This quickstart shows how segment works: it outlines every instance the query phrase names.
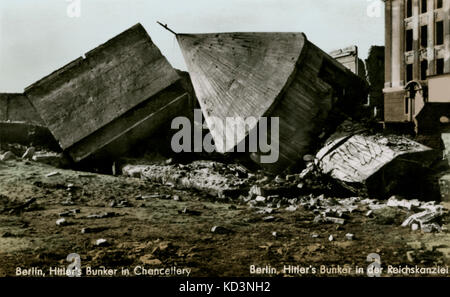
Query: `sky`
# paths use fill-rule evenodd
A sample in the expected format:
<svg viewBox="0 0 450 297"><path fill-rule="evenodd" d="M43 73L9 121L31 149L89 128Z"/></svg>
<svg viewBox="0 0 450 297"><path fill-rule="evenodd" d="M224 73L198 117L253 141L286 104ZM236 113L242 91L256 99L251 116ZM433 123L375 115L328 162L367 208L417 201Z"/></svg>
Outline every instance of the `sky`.
<svg viewBox="0 0 450 297"><path fill-rule="evenodd" d="M23 92L24 88L136 24L141 23L155 43L173 66L179 69L186 70L182 54L173 35L156 24L156 20L168 24L170 28L179 33L240 32L304 32L309 40L327 52L352 45L358 45L361 58L366 58L371 45L384 45L384 3L380 0L0 0L0 92ZM381 8L378 14L377 7Z"/></svg>

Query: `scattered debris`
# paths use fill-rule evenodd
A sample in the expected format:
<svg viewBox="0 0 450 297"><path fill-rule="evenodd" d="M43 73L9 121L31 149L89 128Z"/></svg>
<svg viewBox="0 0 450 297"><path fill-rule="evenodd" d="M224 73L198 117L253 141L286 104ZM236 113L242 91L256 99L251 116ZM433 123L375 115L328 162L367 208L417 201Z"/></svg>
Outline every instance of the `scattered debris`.
<svg viewBox="0 0 450 297"><path fill-rule="evenodd" d="M187 208L186 206L183 210L177 212L181 214L186 214L196 216L200 216L202 213L199 211L187 209Z"/></svg>
<svg viewBox="0 0 450 297"><path fill-rule="evenodd" d="M23 159L31 160L33 157L36 151L37 150L33 147L29 147L23 155L22 158Z"/></svg>
<svg viewBox="0 0 450 297"><path fill-rule="evenodd" d="M345 222L345 220L340 218L329 217L325 217L324 220L327 222L335 223L336 224L343 225Z"/></svg>
<svg viewBox="0 0 450 297"><path fill-rule="evenodd" d="M57 220L56 223L57 226L65 226L69 225L69 223L65 218L61 218Z"/></svg>
<svg viewBox="0 0 450 297"><path fill-rule="evenodd" d="M211 232L213 233L220 234L229 234L233 233L233 231L227 228L219 226L214 226L211 228Z"/></svg>
<svg viewBox="0 0 450 297"><path fill-rule="evenodd" d="M100 238L102 239L98 239L95 241L95 245L98 246L102 247L103 246L108 246L109 244L109 243L106 239Z"/></svg>
<svg viewBox="0 0 450 297"><path fill-rule="evenodd" d="M17 158L12 152L8 151L4 153L5 154L0 155L0 161L4 161L13 160Z"/></svg>
<svg viewBox="0 0 450 297"><path fill-rule="evenodd" d="M93 228L85 227L87 228L82 228L81 231L82 234L96 233L101 232L108 229L107 227L97 227Z"/></svg>
<svg viewBox="0 0 450 297"><path fill-rule="evenodd" d="M417 223L421 228L426 224L434 221L442 217L443 213L443 212L439 211L435 211L435 212L429 210L425 210L425 211L412 215L405 220L402 224L401 226L404 227L409 226L414 223Z"/></svg>
<svg viewBox="0 0 450 297"><path fill-rule="evenodd" d="M264 217L262 220L265 222L271 222L275 221L275 217L273 216L266 216L268 217Z"/></svg>
<svg viewBox="0 0 450 297"><path fill-rule="evenodd" d="M100 219L114 217L119 215L113 212L104 212L102 213L96 214L92 214L85 217L88 219Z"/></svg>
<svg viewBox="0 0 450 297"><path fill-rule="evenodd" d="M330 242L334 240L333 234L332 236L331 234L328 238L328 239Z"/></svg>
<svg viewBox="0 0 450 297"><path fill-rule="evenodd" d="M429 224L425 224L421 225L421 229L424 233L441 232L442 228L436 223L433 223Z"/></svg>
<svg viewBox="0 0 450 297"><path fill-rule="evenodd" d="M407 260L410 262L414 262L414 256L415 252L413 251L407 251L406 254Z"/></svg>
<svg viewBox="0 0 450 297"><path fill-rule="evenodd" d="M49 173L45 176L47 177L51 177L60 175L60 173L56 171Z"/></svg>
<svg viewBox="0 0 450 297"><path fill-rule="evenodd" d="M354 239L354 234L348 233L345 235L346 239L350 241Z"/></svg>

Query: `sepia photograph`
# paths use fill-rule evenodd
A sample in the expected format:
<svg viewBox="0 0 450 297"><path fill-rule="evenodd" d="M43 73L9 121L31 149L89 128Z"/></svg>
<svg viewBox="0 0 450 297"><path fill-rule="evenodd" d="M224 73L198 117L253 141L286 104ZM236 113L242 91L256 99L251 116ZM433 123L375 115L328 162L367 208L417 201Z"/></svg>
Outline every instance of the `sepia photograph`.
<svg viewBox="0 0 450 297"><path fill-rule="evenodd" d="M0 279L115 279L121 281L165 282L172 294L269 294L277 292L285 282L294 285L304 279L449 278L450 268L450 0L5 0L0 0Z"/></svg>

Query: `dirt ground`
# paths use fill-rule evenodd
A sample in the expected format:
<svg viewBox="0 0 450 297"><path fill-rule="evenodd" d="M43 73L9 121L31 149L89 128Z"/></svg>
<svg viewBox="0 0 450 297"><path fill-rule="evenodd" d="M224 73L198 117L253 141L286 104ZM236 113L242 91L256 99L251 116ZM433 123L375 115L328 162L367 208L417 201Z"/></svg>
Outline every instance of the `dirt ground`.
<svg viewBox="0 0 450 297"><path fill-rule="evenodd" d="M355 276L356 266L366 268L372 263L367 261L368 253L380 254L382 268L386 269L390 266L448 267L450 263L450 240L448 215L443 221L444 230L440 233L424 233L401 227L401 221L382 223L373 218L366 217L364 212L356 212L342 225L313 223L314 213L301 208L293 212L280 210L274 213L274 221L263 221L264 215L258 214L247 205L232 201L216 201L201 193L193 191L181 191L133 178L118 177L58 169L31 161L12 160L0 163L0 223L0 276L16 276L17 268L23 269L40 268L49 276L49 267L66 267L70 264L65 258L71 253L79 253L84 276L88 267L94 268L129 269L131 276L135 275L135 267L154 268L190 268L190 276L199 277L210 276L229 277L252 276L343 276L342 272L320 273L320 267L334 268L343 267L353 268L348 275ZM284 265L310 267L309 274L286 273ZM268 264L277 270L271 274L252 274L252 266L263 268ZM59 227L56 223L60 213L77 209L74 214L65 218L67 225ZM16 207L31 198L37 199L29 207L22 209ZM213 226L224 227L226 232L210 232ZM89 215L107 213L106 218L88 218ZM97 239L106 239L106 246L96 246ZM167 194L158 198L142 199L155 194ZM403 276L395 273L382 273L382 276ZM353 240L346 239L347 232L355 235ZM450 276L448 272L438 275L427 273L432 276ZM91 228L91 232L81 233L82 228ZM418 276L423 274L414 273L406 276ZM47 177L52 171L59 174ZM330 235L334 237L333 241L328 240ZM320 236L313 238L314 233Z"/></svg>

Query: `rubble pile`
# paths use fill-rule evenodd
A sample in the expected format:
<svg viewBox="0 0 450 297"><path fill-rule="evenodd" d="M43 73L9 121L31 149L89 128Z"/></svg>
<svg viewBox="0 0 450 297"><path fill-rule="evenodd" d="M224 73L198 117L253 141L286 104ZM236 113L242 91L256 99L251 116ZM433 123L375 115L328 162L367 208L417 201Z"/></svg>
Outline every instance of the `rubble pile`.
<svg viewBox="0 0 450 297"><path fill-rule="evenodd" d="M27 146L15 143L13 144L3 144L0 148L0 160L4 161L16 159L21 159L27 161L34 161L40 163L49 165L53 167L60 168L66 168L70 165L70 161L65 157L63 153L53 151L49 151L48 149L41 147Z"/></svg>
<svg viewBox="0 0 450 297"><path fill-rule="evenodd" d="M162 184L171 186L177 189L193 189L198 190L219 198L230 197L236 197L248 191L250 187L249 185L251 180L255 179L255 175L251 174L242 166L235 164L236 165L225 164L213 161L195 161L189 164L153 165L127 165L123 167L122 171L125 176L136 177L146 180Z"/></svg>
<svg viewBox="0 0 450 297"><path fill-rule="evenodd" d="M325 197L325 195L315 196L313 194L296 198L287 198L279 195L261 196L261 192L259 187L253 186L247 197L241 197L241 202L246 204L260 214L272 214L276 212L283 211L293 212L299 209L307 210L315 214L314 223L329 223L341 225L345 224L346 220L351 220L351 214L362 213L369 218L375 218L377 222L388 223L388 224L395 223L394 217L404 218L401 227L410 227L414 231L419 229L426 233L442 231L441 222L442 218L447 214L443 206L438 204L434 201L422 202L416 199L412 200L398 199L395 195L385 201L358 197L341 198ZM390 217L390 221L385 219Z"/></svg>

